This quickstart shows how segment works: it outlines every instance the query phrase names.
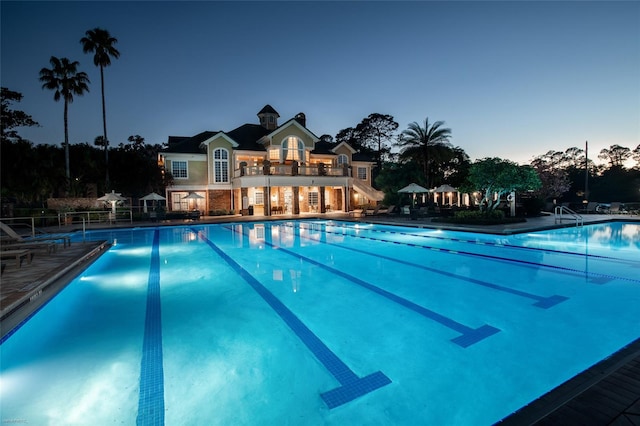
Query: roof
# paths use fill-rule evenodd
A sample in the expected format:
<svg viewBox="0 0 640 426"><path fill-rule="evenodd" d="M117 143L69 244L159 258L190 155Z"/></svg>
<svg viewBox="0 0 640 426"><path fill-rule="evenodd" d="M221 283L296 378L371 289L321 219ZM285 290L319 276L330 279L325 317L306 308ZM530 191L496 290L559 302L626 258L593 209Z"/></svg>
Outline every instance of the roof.
<svg viewBox="0 0 640 426"><path fill-rule="evenodd" d="M259 151L266 151L265 146L257 142L263 137L271 132L261 125L249 124L245 124L231 131L225 133L240 145L236 149L242 150Z"/></svg>
<svg viewBox="0 0 640 426"><path fill-rule="evenodd" d="M234 149L248 151L266 151L266 147L261 141L264 137L277 132L288 125L292 122L297 126L304 130L315 139L314 149L310 153L321 155L330 155L334 156L337 154L333 151L340 143L323 141L293 117L272 131L258 124L244 124L228 132L218 131L205 131L191 137L179 136L169 136L168 141L168 146L163 152L180 153L206 153L206 147L202 143L219 134L223 134L237 143ZM353 153L353 160L358 161L373 161L367 154ZM279 114L269 105L265 105L258 114Z"/></svg>
<svg viewBox="0 0 640 426"><path fill-rule="evenodd" d="M274 114L280 117L280 116L274 108L268 104L262 108L258 114L258 115L263 114Z"/></svg>
<svg viewBox="0 0 640 426"><path fill-rule="evenodd" d="M326 142L321 140L317 142L316 141L314 149L310 152L313 154L320 154L337 155L332 150L332 148L334 148L336 144L331 142Z"/></svg>
<svg viewBox="0 0 640 426"><path fill-rule="evenodd" d="M219 132L208 131L204 131L192 137L169 136L168 141L168 146L163 152L189 153L206 153L205 149L200 147L201 142L203 142Z"/></svg>

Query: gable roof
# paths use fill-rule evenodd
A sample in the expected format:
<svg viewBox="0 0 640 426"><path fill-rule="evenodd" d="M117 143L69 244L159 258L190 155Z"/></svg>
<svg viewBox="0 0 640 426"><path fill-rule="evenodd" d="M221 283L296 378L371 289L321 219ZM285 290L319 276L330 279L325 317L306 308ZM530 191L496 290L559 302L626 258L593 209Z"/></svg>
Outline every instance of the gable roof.
<svg viewBox="0 0 640 426"><path fill-rule="evenodd" d="M191 137L179 136L168 136L168 147L162 152L179 153L191 153L206 154L206 142L220 133L237 144L233 149L248 151L256 151L267 152L263 139L277 133L287 126L294 126L299 128L313 139L314 145L313 154L336 156L335 149L341 145L345 145L352 153L354 161L372 161L368 155L358 153L347 143L326 142L322 140L294 117L284 123L272 131L258 124L244 124L228 132L220 131L205 131ZM259 113L278 114L270 105L266 105Z"/></svg>
<svg viewBox="0 0 640 426"><path fill-rule="evenodd" d="M313 140L314 138L314 143L317 143L320 139L312 132L307 128L303 126L295 117L290 119L270 132L269 131L269 135L274 134L279 132L285 127L286 127L291 124L297 127L309 135Z"/></svg>

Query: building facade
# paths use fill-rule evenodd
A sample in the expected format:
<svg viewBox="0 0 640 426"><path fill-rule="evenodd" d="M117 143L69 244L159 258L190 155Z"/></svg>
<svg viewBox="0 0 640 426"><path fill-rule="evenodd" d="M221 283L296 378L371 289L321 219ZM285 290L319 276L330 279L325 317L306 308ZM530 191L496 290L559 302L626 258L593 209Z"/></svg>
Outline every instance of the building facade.
<svg viewBox="0 0 640 426"><path fill-rule="evenodd" d="M259 124L245 124L230 131L206 131L191 137L169 136L167 148L159 155L159 162L164 171L172 175L172 184L166 188L167 208L171 211L199 210L207 215L222 210L238 213L268 216L279 214L322 213L330 211L349 211L357 206L376 203L382 200L384 194L372 187L371 172L375 162L359 153L346 143L333 143L321 140L306 127L306 116L302 113L278 126L279 115L269 104L258 113Z"/></svg>

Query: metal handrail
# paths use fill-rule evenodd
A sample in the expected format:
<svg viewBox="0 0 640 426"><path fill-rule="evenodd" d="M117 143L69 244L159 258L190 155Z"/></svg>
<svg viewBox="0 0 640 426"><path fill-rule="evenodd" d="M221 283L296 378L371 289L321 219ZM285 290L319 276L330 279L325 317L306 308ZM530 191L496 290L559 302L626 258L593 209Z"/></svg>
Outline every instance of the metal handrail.
<svg viewBox="0 0 640 426"><path fill-rule="evenodd" d="M563 212L571 216L571 217L567 219L575 219L576 223L576 226L583 226L583 217L576 212L565 206L556 206L554 212L555 223L561 222L564 218L563 217Z"/></svg>

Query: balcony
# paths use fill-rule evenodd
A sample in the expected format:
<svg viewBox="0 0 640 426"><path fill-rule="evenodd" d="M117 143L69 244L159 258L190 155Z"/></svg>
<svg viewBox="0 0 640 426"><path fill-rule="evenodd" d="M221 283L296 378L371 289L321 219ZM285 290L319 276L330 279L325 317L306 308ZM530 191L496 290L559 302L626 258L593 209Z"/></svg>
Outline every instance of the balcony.
<svg viewBox="0 0 640 426"><path fill-rule="evenodd" d="M312 165L280 165L246 166L242 166L234 171L234 178L246 176L319 176L342 177L351 177L351 169L343 166L330 166L320 163Z"/></svg>

